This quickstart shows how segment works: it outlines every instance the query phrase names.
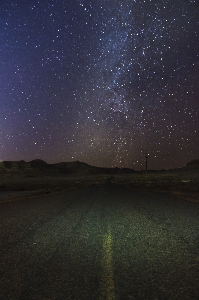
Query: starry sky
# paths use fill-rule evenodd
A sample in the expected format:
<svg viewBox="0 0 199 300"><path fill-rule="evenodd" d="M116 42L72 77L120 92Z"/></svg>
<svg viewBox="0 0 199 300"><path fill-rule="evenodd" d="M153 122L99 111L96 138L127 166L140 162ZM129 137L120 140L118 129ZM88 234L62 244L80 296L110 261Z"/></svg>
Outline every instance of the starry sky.
<svg viewBox="0 0 199 300"><path fill-rule="evenodd" d="M42 159L48 163L74 161L78 160L95 166L106 167L126 167L140 170L145 168L145 156L149 154L148 163L149 169L165 169L181 167L191 160L199 158L199 4L197 0L64 0L0 0L0 160L25 160Z"/></svg>

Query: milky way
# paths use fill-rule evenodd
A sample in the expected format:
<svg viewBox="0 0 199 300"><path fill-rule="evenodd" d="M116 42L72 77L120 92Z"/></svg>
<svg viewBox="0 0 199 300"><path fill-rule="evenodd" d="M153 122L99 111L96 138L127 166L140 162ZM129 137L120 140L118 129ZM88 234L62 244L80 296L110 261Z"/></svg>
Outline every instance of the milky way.
<svg viewBox="0 0 199 300"><path fill-rule="evenodd" d="M49 163L79 160L96 166L113 167L127 167L139 170L144 168L145 154L149 155L149 168L157 169L181 167L191 160L199 157L199 84L199 6L196 0L168 0L122 1L114 0L92 1L85 0L15 1L3 1L0 5L1 36L0 53L0 160L31 160L39 157Z"/></svg>

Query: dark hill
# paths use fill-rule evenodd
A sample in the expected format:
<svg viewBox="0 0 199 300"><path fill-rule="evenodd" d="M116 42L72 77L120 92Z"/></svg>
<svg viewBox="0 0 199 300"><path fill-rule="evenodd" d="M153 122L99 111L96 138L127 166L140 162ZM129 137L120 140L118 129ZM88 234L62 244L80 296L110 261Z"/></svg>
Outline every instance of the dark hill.
<svg viewBox="0 0 199 300"><path fill-rule="evenodd" d="M195 167L199 167L199 159L197 159L192 161L188 163L187 163L186 167L194 166Z"/></svg>
<svg viewBox="0 0 199 300"><path fill-rule="evenodd" d="M6 161L0 162L0 174L10 175L14 175L39 176L56 176L69 174L86 175L114 174L132 174L136 172L132 169L124 168L125 169L115 168L103 168L91 166L85 163L77 161L71 162L64 162L52 164L48 164L42 160L37 159L29 162L22 161Z"/></svg>
<svg viewBox="0 0 199 300"><path fill-rule="evenodd" d="M41 160L37 159L29 162L22 161L24 160L18 161L4 161L0 163L0 174L13 175L17 174L20 175L22 174L27 175L32 175L36 176L41 174L42 175L43 175L48 172L50 168L48 164Z"/></svg>
<svg viewBox="0 0 199 300"><path fill-rule="evenodd" d="M31 176L50 176L73 175L91 175L112 174L117 175L128 174L133 174L137 172L132 169L128 168L103 168L92 166L82 162L77 161L69 162L64 162L52 164L49 164L44 161L39 159L36 159L29 162L25 162L24 160L18 161L6 161L0 162L0 174L4 175ZM199 171L199 158L198 160L194 160L188 163L185 167L178 169L172 171L190 171L188 170Z"/></svg>
<svg viewBox="0 0 199 300"><path fill-rule="evenodd" d="M190 170L197 171L199 170L199 159L198 159L191 161L186 164L187 165L180 169L183 170L188 171L188 170L192 171Z"/></svg>

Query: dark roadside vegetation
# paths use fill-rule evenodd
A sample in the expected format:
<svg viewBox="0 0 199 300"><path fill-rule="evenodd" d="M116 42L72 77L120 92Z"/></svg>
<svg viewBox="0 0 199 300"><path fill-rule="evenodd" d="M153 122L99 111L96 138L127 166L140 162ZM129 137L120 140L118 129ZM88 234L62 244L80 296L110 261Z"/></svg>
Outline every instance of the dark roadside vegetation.
<svg viewBox="0 0 199 300"><path fill-rule="evenodd" d="M78 161L72 162L52 164L48 164L40 159L37 159L29 162L22 161L4 161L0 163L0 201L4 201L42 194L46 194L63 190L69 190L104 184L107 181L117 185L135 189L142 189L165 194L178 199L199 203L199 160L195 160L188 163L185 167L178 169L156 171L152 170L144 171L136 171L126 168L121 169L117 168L102 168L94 167Z"/></svg>

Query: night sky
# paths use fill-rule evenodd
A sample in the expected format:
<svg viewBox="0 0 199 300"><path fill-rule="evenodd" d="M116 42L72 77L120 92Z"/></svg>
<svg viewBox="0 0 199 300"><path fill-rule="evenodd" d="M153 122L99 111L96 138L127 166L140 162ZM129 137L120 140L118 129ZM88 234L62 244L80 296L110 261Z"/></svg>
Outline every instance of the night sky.
<svg viewBox="0 0 199 300"><path fill-rule="evenodd" d="M49 163L78 160L95 166L110 167L127 167L139 170L144 168L145 156L149 154L148 163L150 169L164 169L181 167L191 160L199 158L199 4L197 0L92 0L14 0L0 0L0 160L26 160L41 159Z"/></svg>

